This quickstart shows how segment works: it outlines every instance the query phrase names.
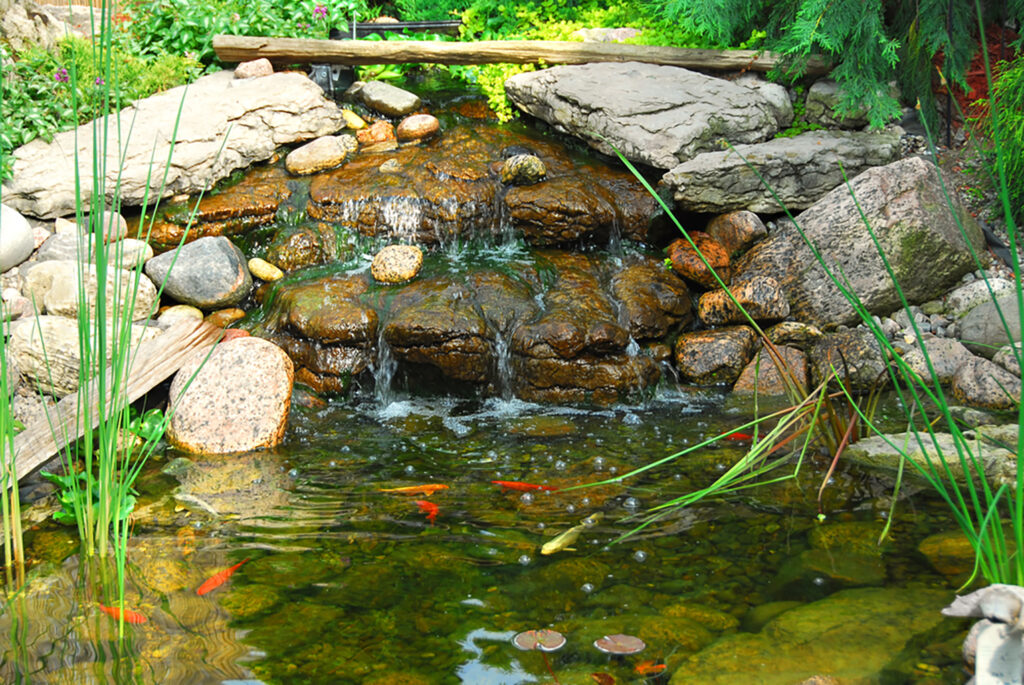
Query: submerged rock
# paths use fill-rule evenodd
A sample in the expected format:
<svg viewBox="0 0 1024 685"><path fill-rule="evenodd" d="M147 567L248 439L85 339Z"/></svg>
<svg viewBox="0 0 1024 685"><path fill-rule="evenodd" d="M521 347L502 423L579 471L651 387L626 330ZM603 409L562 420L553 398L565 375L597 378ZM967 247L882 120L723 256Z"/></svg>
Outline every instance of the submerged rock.
<svg viewBox="0 0 1024 685"><path fill-rule="evenodd" d="M732 326L728 327L682 334L678 339L674 351L677 367L681 376L685 381L700 385L731 384L735 382L753 355L758 343L757 337L753 329L745 326Z"/></svg>

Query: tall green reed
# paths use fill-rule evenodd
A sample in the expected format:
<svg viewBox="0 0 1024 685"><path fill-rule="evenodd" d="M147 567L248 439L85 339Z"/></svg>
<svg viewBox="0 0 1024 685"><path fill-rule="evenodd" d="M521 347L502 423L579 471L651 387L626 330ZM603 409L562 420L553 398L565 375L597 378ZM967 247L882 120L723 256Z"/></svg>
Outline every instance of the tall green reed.
<svg viewBox="0 0 1024 685"><path fill-rule="evenodd" d="M19 586L24 574L24 553L19 494L14 453L14 438L16 427L12 411L8 353L6 342L9 327L7 307L0 300L0 514L2 521L5 579L8 586Z"/></svg>

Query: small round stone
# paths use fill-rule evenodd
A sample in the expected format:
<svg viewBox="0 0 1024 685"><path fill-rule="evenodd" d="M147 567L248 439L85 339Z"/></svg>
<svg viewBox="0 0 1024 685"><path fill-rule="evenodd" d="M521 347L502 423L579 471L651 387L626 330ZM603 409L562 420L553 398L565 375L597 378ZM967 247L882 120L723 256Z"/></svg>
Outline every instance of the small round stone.
<svg viewBox="0 0 1024 685"><path fill-rule="evenodd" d="M407 141L422 140L434 135L440 130L440 121L435 117L428 114L417 114L406 117L399 123L396 132L398 140L403 141Z"/></svg>
<svg viewBox="0 0 1024 685"><path fill-rule="evenodd" d="M346 109L342 109L341 114L345 122L347 128L355 130L359 130L367 127L367 123L358 115L353 111Z"/></svg>
<svg viewBox="0 0 1024 685"><path fill-rule="evenodd" d="M162 310L158 317L158 322L161 327L166 327L183 320L201 320L205 317L203 313L199 308L189 305L174 305Z"/></svg>
<svg viewBox="0 0 1024 685"><path fill-rule="evenodd" d="M222 328L226 328L246 315L243 309L237 308L227 308L213 312L206 317L207 322Z"/></svg>
<svg viewBox="0 0 1024 685"><path fill-rule="evenodd" d="M253 257L248 262L248 267L252 275L264 281L274 281L278 280L284 276L283 271L274 265L258 257Z"/></svg>
<svg viewBox="0 0 1024 685"><path fill-rule="evenodd" d="M517 154L507 159L501 167L501 183L508 185L532 185L543 179L546 175L546 168L542 160L533 155L523 154Z"/></svg>
<svg viewBox="0 0 1024 685"><path fill-rule="evenodd" d="M422 266L423 258L422 251L418 247L410 245L389 245L376 254L371 265L371 273L376 281L384 283L400 283L411 279L416 276Z"/></svg>

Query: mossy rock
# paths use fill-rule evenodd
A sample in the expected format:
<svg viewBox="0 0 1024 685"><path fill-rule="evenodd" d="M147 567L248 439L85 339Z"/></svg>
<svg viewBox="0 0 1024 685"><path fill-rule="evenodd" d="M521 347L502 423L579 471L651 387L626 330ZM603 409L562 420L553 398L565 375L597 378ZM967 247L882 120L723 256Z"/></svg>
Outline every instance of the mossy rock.
<svg viewBox="0 0 1024 685"><path fill-rule="evenodd" d="M293 552L272 555L256 559L248 563L245 569L246 578L251 582L279 587L302 587L335 576L349 565L349 560L336 555L311 551L305 553Z"/></svg>
<svg viewBox="0 0 1024 685"><path fill-rule="evenodd" d="M695 622L712 631L721 632L736 629L740 621L733 615L706 605L694 603L679 603L666 606L659 612L663 616L673 618L683 617Z"/></svg>
<svg viewBox="0 0 1024 685"><path fill-rule="evenodd" d="M260 584L251 584L240 586L232 586L231 590L219 599L219 605L236 619L246 620L267 612L279 603L282 598L278 589L272 586Z"/></svg>
<svg viewBox="0 0 1024 685"><path fill-rule="evenodd" d="M882 557L883 547L878 544L884 524L866 521L850 521L823 524L811 529L808 535L808 540L812 548L824 550L831 550L841 554L854 553L865 556Z"/></svg>

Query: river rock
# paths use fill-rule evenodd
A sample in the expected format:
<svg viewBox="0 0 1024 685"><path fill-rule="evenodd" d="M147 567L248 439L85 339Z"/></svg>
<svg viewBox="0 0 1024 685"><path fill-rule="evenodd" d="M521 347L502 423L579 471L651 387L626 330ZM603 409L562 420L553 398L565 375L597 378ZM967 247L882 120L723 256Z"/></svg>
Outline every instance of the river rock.
<svg viewBox="0 0 1024 685"><path fill-rule="evenodd" d="M320 88L301 73L279 73L259 79L234 80L230 70L206 76L187 86L175 88L142 100L120 112L120 128L113 117L109 122L110 144L106 152L106 201L111 202L116 188L122 206L140 206L145 199L197 193L237 170L270 158L280 146L333 133L344 125L338 106L326 98ZM4 202L29 215L47 219L74 213L76 170L80 170L82 203L92 203L92 123L55 135L51 143L38 138L13 152L13 175L2 187ZM118 142L117 131L131 132L131 138ZM183 96L185 100L180 122L176 123ZM162 166L170 158L165 179Z"/></svg>
<svg viewBox="0 0 1024 685"><path fill-rule="evenodd" d="M96 233L95 228L99 228L105 243L116 242L126 237L129 229L126 219L119 213L107 208L100 210L99 216L94 217L90 214L85 214L77 228L79 233Z"/></svg>
<svg viewBox="0 0 1024 685"><path fill-rule="evenodd" d="M887 365L882 351L871 332L861 328L827 334L807 351L811 366L812 381L816 386L828 378L831 385L836 386L836 375L850 393L855 395L866 394L879 387L883 387L888 384L889 379L886 373Z"/></svg>
<svg viewBox="0 0 1024 685"><path fill-rule="evenodd" d="M205 317L205 321L215 326L222 328L226 328L235 322L241 319L245 316L245 311L240 308L234 307L213 311Z"/></svg>
<svg viewBox="0 0 1024 685"><path fill-rule="evenodd" d="M793 321L783 321L765 330L765 334L769 341L776 345L786 345L805 350L822 338L824 334L820 329L811 325Z"/></svg>
<svg viewBox="0 0 1024 685"><path fill-rule="evenodd" d="M958 319L964 316L975 307L986 302L990 302L994 295L998 296L1008 291L1015 291L1014 283L1009 279L994 277L986 280L974 280L958 287L946 294L943 299L946 314Z"/></svg>
<svg viewBox="0 0 1024 685"><path fill-rule="evenodd" d="M204 319L204 314L200 309L191 305L172 305L162 310L157 320L158 325L164 329L168 328L172 325L182 320L195 320L200 321Z"/></svg>
<svg viewBox="0 0 1024 685"><path fill-rule="evenodd" d="M197 355L180 369L172 381L169 396L175 398L173 414L166 433L169 442L180 449L199 454L220 454L246 451L274 446L283 439L288 418L293 379L293 364L285 352L268 341L253 337L243 337L218 344L209 356Z"/></svg>
<svg viewBox="0 0 1024 685"><path fill-rule="evenodd" d="M258 58L258 59L242 62L237 65L234 70L233 75L235 79L244 79L268 76L274 73L273 67L270 61L265 58Z"/></svg>
<svg viewBox="0 0 1024 685"><path fill-rule="evenodd" d="M990 360L974 357L960 365L952 379L952 395L960 402L969 406L986 409L1007 410L1016 408L1020 402L1021 392L1021 379Z"/></svg>
<svg viewBox="0 0 1024 685"><path fill-rule="evenodd" d="M745 367L734 384L733 392L744 395L779 396L788 394L790 387L783 374L786 374L801 392L806 393L808 386L808 367L806 354L799 349L778 345L777 349L782 358L783 366L781 371L775 359L766 348L762 348Z"/></svg>
<svg viewBox="0 0 1024 685"><path fill-rule="evenodd" d="M19 53L36 45L52 52L60 41L69 35L80 35L67 23L63 21L49 9L32 2L3 2L3 9L0 13L0 34L11 49Z"/></svg>
<svg viewBox="0 0 1024 685"><path fill-rule="evenodd" d="M860 129L868 124L868 111L866 107L860 106L846 116L838 115L837 108L844 95L843 91L835 80L829 79L820 79L811 86L806 95L804 121L810 124L815 124L828 128L840 127L850 129Z"/></svg>
<svg viewBox="0 0 1024 685"><path fill-rule="evenodd" d="M349 151L348 147L341 141L342 136L323 136L292 151L286 156L285 166L289 173L296 175L306 175L315 173L338 166L344 161Z"/></svg>
<svg viewBox="0 0 1024 685"><path fill-rule="evenodd" d="M0 208L0 262L0 273L5 272L29 258L34 250L34 242L32 228L26 219L16 210L4 204Z"/></svg>
<svg viewBox="0 0 1024 685"><path fill-rule="evenodd" d="M382 249L375 255L371 264L371 273L376 281L383 283L400 283L413 279L418 273L423 263L423 254L421 249L412 245L391 245Z"/></svg>
<svg viewBox="0 0 1024 685"><path fill-rule="evenodd" d="M79 262L67 260L53 260L33 264L26 273L23 292L43 313L76 318L80 307L79 282L83 282L90 316L95 316L99 284L98 275L93 265L83 266ZM146 275L107 266L104 290L106 299L107 317L119 318L127 307L131 307L131 320L136 321L148 318L155 310L157 289Z"/></svg>
<svg viewBox="0 0 1024 685"><path fill-rule="evenodd" d="M920 542L917 549L928 561L935 570L944 575L953 577L960 576L970 573L975 568L976 556L975 548L963 532L958 530L938 533L929 536Z"/></svg>
<svg viewBox="0 0 1024 685"><path fill-rule="evenodd" d="M995 298L987 297L971 308L957 321L957 337L970 349L981 355L992 354L995 350L1011 342L1019 342L1020 330L1020 313L1017 307L1016 292L1010 288L997 293ZM1006 322L1005 328L1002 320Z"/></svg>
<svg viewBox="0 0 1024 685"><path fill-rule="evenodd" d="M260 258L253 257L249 260L247 265L252 276L261 280L268 282L276 281L284 277L283 271L276 266Z"/></svg>
<svg viewBox="0 0 1024 685"><path fill-rule="evenodd" d="M402 119L396 128L396 136L399 141L404 142L424 140L436 134L440 131L440 123L438 119L432 115L426 114L415 114Z"/></svg>
<svg viewBox="0 0 1024 685"><path fill-rule="evenodd" d="M505 82L506 95L522 110L551 124L558 130L577 136L602 153L612 155L619 151L627 158L662 169L670 169L702 152L717 149L721 138L737 143L755 143L771 137L779 127L770 104L757 92L730 82L681 68L632 62L608 63L564 66L517 74Z"/></svg>
<svg viewBox="0 0 1024 685"><path fill-rule="evenodd" d="M948 590L913 587L893 588L860 588L841 590L821 600L795 607L776 616L758 633L739 632L723 636L709 646L679 663L670 681L671 685L735 685L739 683L758 683L762 685L790 685L824 673L830 674L843 683L881 683L895 658L918 658L921 642L944 623L940 610L949 600Z"/></svg>
<svg viewBox="0 0 1024 685"><path fill-rule="evenodd" d="M656 259L641 259L626 266L612 278L612 292L619 303L624 320L628 322L630 335L637 340L660 339L677 326L686 327L692 320L692 307L690 295L684 282Z"/></svg>
<svg viewBox="0 0 1024 685"><path fill-rule="evenodd" d="M973 267L973 259L954 219L945 208L945 199L933 165L917 157L866 171L850 182L860 207L870 223L910 304L933 300ZM833 270L839 271L870 313L888 315L901 303L849 191L844 187L834 190L796 218L801 227ZM859 317L832 281L822 271L811 250L788 220L734 263L734 279L741 280L758 275L773 276L785 289L793 318L821 327L855 323ZM984 244L979 226L959 205L955 205L974 249L980 252Z"/></svg>
<svg viewBox="0 0 1024 685"><path fill-rule="evenodd" d="M701 153L673 168L663 176L661 183L671 192L678 206L688 211L718 213L743 209L763 213L778 213L784 210L780 201L790 210L808 208L835 188L844 185L840 163L850 179L870 168L888 164L899 157L899 136L892 132L811 131L792 137L778 138L763 143L734 145L732 149ZM774 192L765 187L762 178Z"/></svg>
<svg viewBox="0 0 1024 685"><path fill-rule="evenodd" d="M910 368L914 372L927 383L931 386L931 375L921 348L921 343L928 352L928 357L935 372L939 383L944 385L951 382L958 368L974 357L965 346L955 339L934 337L929 335L922 338L915 347L903 355L902 359Z"/></svg>
<svg viewBox="0 0 1024 685"><path fill-rule="evenodd" d="M531 185L540 181L546 176L546 168L542 160L533 155L525 154L519 154L508 158L502 165L500 174L502 183L509 185Z"/></svg>
<svg viewBox="0 0 1024 685"><path fill-rule="evenodd" d="M741 210L718 215L711 220L705 229L706 233L719 242L729 255L733 256L746 250L753 244L766 237L768 233L766 227L757 214L746 210Z"/></svg>
<svg viewBox="0 0 1024 685"><path fill-rule="evenodd" d="M369 81L363 85L359 95L366 106L388 116L401 117L412 113L421 107L421 101L419 97L410 92L381 81Z"/></svg>
<svg viewBox="0 0 1024 685"><path fill-rule="evenodd" d="M717 329L680 334L674 349L676 365L682 379L697 385L731 384L735 382L752 357L757 347L757 336L751 328L744 326L733 326Z"/></svg>
<svg viewBox="0 0 1024 685"><path fill-rule="evenodd" d="M79 387L81 362L79 328L77 320L61 316L43 315L21 319L11 323L8 346L17 367L25 380L33 384L41 392L60 398L76 391ZM159 336L160 329L139 325L131 325L131 345L133 349L138 343ZM94 329L90 329L89 340L94 358L100 355ZM108 337L105 361L110 362L112 351ZM108 330L108 336L119 332Z"/></svg>
<svg viewBox="0 0 1024 685"><path fill-rule="evenodd" d="M1022 348L1020 342L1013 345L1007 345L999 349L993 357L992 361L1016 376L1021 377L1020 356L1022 352Z"/></svg>
<svg viewBox="0 0 1024 685"><path fill-rule="evenodd" d="M346 127L353 130L357 130L365 128L369 125L358 115L354 112L348 109L342 109L341 113L344 119Z"/></svg>
<svg viewBox="0 0 1024 685"><path fill-rule="evenodd" d="M205 237L184 245L177 253L167 252L146 262L145 271L154 282L164 284L164 294L180 302L208 310L236 304L247 296L253 284L243 253L226 237Z"/></svg>
<svg viewBox="0 0 1024 685"><path fill-rule="evenodd" d="M689 236L693 243L685 238L680 238L672 242L666 250L674 271L684 278L706 288L720 287L711 270L712 269L725 284L729 284L731 273L729 256L721 244L706 233L698 231L690 231Z"/></svg>
<svg viewBox="0 0 1024 685"><path fill-rule="evenodd" d="M364 147L364 151L385 151L396 148L397 145L394 127L391 123L385 120L378 120L366 128L356 131L356 137L359 145Z"/></svg>
<svg viewBox="0 0 1024 685"><path fill-rule="evenodd" d="M77 232L69 233L53 233L40 247L35 254L35 261L40 262L57 260L64 261L77 261L81 258L90 262L95 262L96 252L96 244L91 245L87 237ZM153 248L144 241L130 238L126 238L104 247L108 264L124 269L133 269L153 257Z"/></svg>
<svg viewBox="0 0 1024 685"><path fill-rule="evenodd" d="M789 306L784 293L776 280L768 276L759 276L742 283L733 283L728 290L733 299L723 290L719 289L702 294L698 302L698 317L706 326L716 326L747 321L743 311L757 322L785 319L789 312Z"/></svg>

